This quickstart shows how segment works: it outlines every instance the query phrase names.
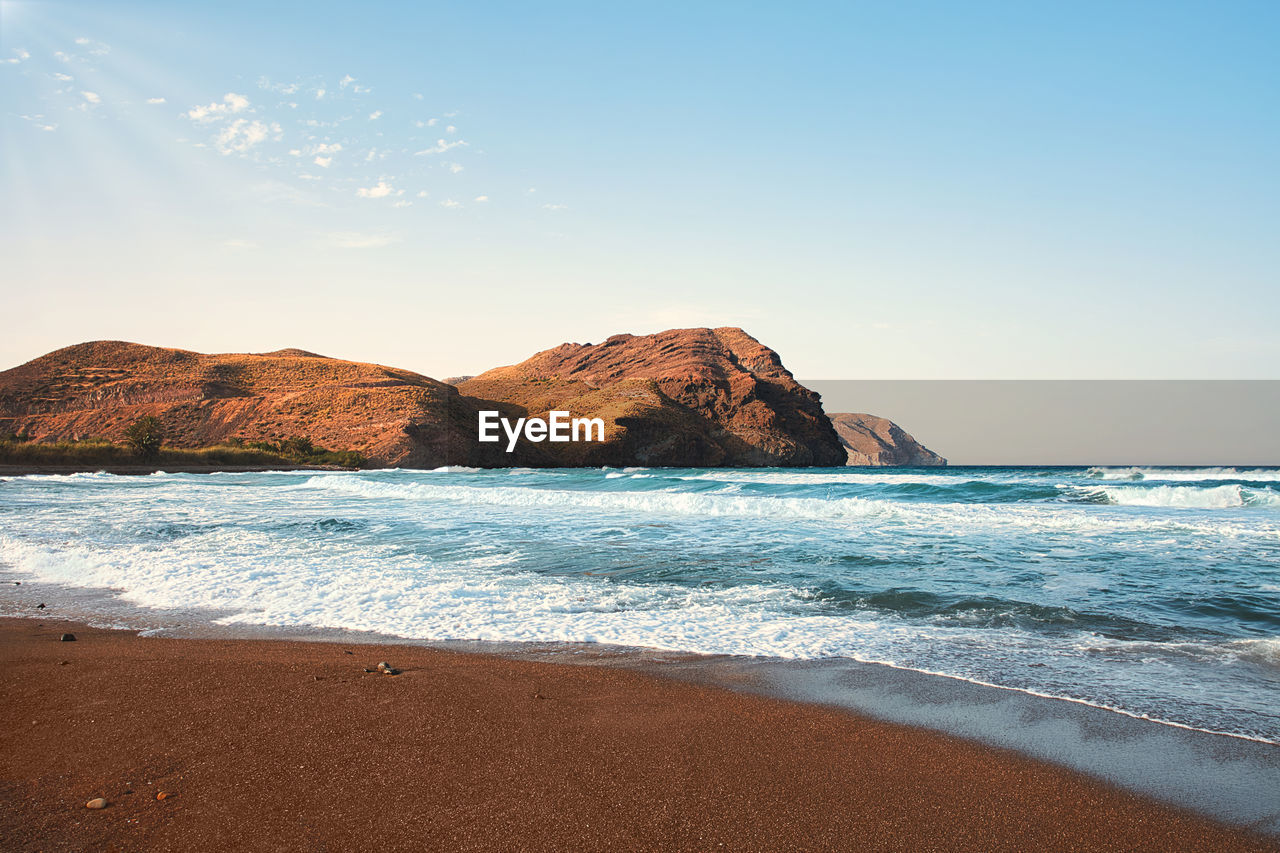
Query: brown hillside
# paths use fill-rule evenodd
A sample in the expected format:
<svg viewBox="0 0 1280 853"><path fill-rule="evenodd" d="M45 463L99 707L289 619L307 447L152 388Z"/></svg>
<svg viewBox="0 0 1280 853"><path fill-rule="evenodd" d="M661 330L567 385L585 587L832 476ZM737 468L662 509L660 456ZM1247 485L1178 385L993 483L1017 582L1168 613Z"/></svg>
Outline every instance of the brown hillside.
<svg viewBox="0 0 1280 853"><path fill-rule="evenodd" d="M446 464L500 465L509 463L493 446L475 443L476 405L448 385L406 370L328 358L292 348L267 354L208 354L113 341L99 341L70 346L0 374L0 432L27 433L39 441L100 437L118 439L128 425L143 414L160 417L169 443L181 447L207 446L231 439L266 440L302 435L331 450L357 450L376 464L426 468Z"/></svg>
<svg viewBox="0 0 1280 853"><path fill-rule="evenodd" d="M946 466L947 460L921 444L897 425L885 418L862 413L837 413L830 416L842 443L847 448L849 465L873 466Z"/></svg>
<svg viewBox="0 0 1280 853"><path fill-rule="evenodd" d="M843 465L847 456L822 409L818 395L797 383L775 352L737 328L670 330L648 336L616 335L597 345L568 343L540 353L516 365L494 369L459 384L464 395L506 403L531 416L545 416L549 410L566 410L576 417L603 417L607 442L538 446L556 454L561 464L707 466Z"/></svg>

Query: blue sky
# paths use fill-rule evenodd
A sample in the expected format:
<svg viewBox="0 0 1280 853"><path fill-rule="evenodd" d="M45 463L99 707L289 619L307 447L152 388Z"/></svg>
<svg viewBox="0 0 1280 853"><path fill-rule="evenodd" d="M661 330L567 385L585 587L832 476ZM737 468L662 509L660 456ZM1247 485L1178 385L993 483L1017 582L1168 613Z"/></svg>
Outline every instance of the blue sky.
<svg viewBox="0 0 1280 853"><path fill-rule="evenodd" d="M797 376L813 378L1275 378L1280 376L1280 60L1280 7L1273 3L851 3L742 8L742 4L184 4L0 1L1 285L14 321L0 342L0 367L85 339L117 338L210 351L263 351L289 346L412 368L437 377L476 372L560 343L694 325L740 325L779 351Z"/></svg>

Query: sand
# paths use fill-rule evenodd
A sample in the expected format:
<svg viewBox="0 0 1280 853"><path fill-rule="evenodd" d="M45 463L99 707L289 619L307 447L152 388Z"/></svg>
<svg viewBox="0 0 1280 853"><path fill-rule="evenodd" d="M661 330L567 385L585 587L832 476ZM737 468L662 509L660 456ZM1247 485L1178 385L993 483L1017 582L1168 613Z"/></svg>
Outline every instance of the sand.
<svg viewBox="0 0 1280 853"><path fill-rule="evenodd" d="M621 669L521 661L421 648L257 640L159 639L50 620L0 619L0 848L7 850L718 850L1278 850L1280 844L1167 807L1064 769L940 734L864 719L848 713L671 681ZM403 671L397 677L365 672L384 659ZM109 801L105 810L84 808L96 796ZM58 641L69 630L77 642Z"/></svg>

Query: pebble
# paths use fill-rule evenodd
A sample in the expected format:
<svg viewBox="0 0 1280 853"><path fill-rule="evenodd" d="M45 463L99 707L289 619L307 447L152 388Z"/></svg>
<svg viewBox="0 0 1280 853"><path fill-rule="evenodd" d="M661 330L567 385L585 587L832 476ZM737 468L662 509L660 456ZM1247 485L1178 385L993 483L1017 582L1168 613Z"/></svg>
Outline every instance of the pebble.
<svg viewBox="0 0 1280 853"><path fill-rule="evenodd" d="M397 675L399 671L395 669L388 663L384 661L377 664L377 669L387 675Z"/></svg>
<svg viewBox="0 0 1280 853"><path fill-rule="evenodd" d="M85 805L86 808L91 809L103 809L107 807L108 803L106 799L100 797L89 800Z"/></svg>
<svg viewBox="0 0 1280 853"><path fill-rule="evenodd" d="M161 791L156 794L156 800L162 801L171 796L170 792Z"/></svg>
<svg viewBox="0 0 1280 853"><path fill-rule="evenodd" d="M76 636L72 633L62 633L60 640L62 642L72 642L76 641Z"/></svg>

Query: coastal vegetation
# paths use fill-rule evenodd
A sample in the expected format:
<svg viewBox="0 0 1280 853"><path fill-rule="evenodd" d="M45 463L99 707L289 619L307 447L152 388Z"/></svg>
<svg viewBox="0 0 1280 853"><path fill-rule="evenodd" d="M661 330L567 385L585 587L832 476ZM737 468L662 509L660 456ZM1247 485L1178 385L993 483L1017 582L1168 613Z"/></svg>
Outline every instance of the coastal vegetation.
<svg viewBox="0 0 1280 853"><path fill-rule="evenodd" d="M29 436L14 434L0 436L0 465L31 467L129 467L141 465L180 468L202 468L312 465L351 468L365 467L367 461L360 453L353 451L336 451L316 446L306 437L294 437L273 441L247 441L236 439L213 445L195 448L164 446L162 432L157 419L143 417L130 426L122 443L101 438L47 442L31 440Z"/></svg>

